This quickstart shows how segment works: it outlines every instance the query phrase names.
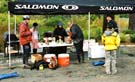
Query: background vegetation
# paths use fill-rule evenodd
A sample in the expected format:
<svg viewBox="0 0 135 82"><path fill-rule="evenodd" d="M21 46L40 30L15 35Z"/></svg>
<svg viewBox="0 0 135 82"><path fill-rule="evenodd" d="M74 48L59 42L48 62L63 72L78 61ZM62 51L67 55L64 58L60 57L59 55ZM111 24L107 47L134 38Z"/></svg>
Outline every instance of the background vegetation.
<svg viewBox="0 0 135 82"><path fill-rule="evenodd" d="M69 20L73 20L74 22L75 23L79 25L83 31L85 39L88 39L88 15L30 15L31 18L29 26L32 27L32 25L35 21L36 22L39 24L39 28L38 29L40 33L41 37L41 39L43 38L42 35L44 32L49 31L53 31L56 26L57 22L62 21L65 29L67 28L67 23ZM3 51L3 47L4 37L3 39L4 33L8 31L8 15L7 10L8 12L7 2L10 1L14 1L12 0L0 0L0 39L1 37L0 42L0 51ZM97 14L92 14L90 17L90 37L91 39L95 39L99 42L101 39L102 32L103 20L103 15L101 14L95 15ZM126 35L128 31L129 33L127 34L130 34L130 38L131 42L135 42L135 35L134 31L133 34L130 30L130 33L128 29L129 17L127 14L121 14L123 15L119 14L121 15L115 15L115 20L117 23L120 30L120 34L121 36L122 42L126 42L127 39ZM16 18L16 23L17 29L16 29L14 29L15 23L14 24L15 20L15 15L12 15L11 13L11 20L10 18L11 24L11 31L13 34L15 30L17 31L18 30L18 25L21 21L22 23L22 15L17 15Z"/></svg>

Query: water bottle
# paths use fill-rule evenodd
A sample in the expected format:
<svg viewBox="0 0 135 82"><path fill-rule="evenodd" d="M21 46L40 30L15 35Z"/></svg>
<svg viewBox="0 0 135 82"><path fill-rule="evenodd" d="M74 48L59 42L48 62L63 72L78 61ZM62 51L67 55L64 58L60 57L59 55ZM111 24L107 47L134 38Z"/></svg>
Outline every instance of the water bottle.
<svg viewBox="0 0 135 82"><path fill-rule="evenodd" d="M40 64L39 67L40 72L41 71L44 70L43 64Z"/></svg>
<svg viewBox="0 0 135 82"><path fill-rule="evenodd" d="M60 45L62 43L62 39L60 37L59 41Z"/></svg>

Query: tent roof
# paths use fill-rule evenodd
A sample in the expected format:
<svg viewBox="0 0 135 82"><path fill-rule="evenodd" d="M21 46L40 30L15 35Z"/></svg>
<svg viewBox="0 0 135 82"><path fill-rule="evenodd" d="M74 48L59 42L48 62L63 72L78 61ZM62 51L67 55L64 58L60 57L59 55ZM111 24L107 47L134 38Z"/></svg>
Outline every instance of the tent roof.
<svg viewBox="0 0 135 82"><path fill-rule="evenodd" d="M84 5L88 6L93 5L100 6L103 5L101 6L105 5L104 6L108 5L106 6L111 5L128 5L135 4L135 0L84 0L86 1L82 0L18 0L15 2L22 2L35 3L50 3L63 4L71 4Z"/></svg>
<svg viewBox="0 0 135 82"><path fill-rule="evenodd" d="M10 12L11 10L11 13L16 14L85 14L89 12L97 14L100 13L102 14L107 13L134 13L135 11L135 0L17 0L14 2L9 2L8 7ZM54 5L58 7L59 8L54 8ZM14 8L16 7L20 7L18 9ZM44 8L41 8L41 6L43 7L44 5ZM39 7L40 5L40 9ZM74 9L75 7L75 11ZM17 6L18 5L20 6ZM48 6L49 5L51 6ZM67 6L64 6L65 5Z"/></svg>

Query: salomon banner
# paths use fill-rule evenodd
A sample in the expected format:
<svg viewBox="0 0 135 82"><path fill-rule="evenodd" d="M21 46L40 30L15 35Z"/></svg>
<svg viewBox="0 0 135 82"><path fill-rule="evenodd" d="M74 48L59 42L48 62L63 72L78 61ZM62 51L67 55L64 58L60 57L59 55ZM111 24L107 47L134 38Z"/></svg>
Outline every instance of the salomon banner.
<svg viewBox="0 0 135 82"><path fill-rule="evenodd" d="M100 5L93 4L89 3L86 4L86 2L81 4L75 3L58 3L60 4L56 3L49 3L39 2L41 3L33 2L9 2L8 4L8 8L11 13L16 14L39 14L37 15L42 14L52 15L63 14L87 14L88 12L96 14L100 14L113 13L117 14L118 13L134 13L135 11L135 7L132 3L132 5L128 4L129 5L122 4L118 5L120 4L115 4L115 5L111 3L110 4Z"/></svg>

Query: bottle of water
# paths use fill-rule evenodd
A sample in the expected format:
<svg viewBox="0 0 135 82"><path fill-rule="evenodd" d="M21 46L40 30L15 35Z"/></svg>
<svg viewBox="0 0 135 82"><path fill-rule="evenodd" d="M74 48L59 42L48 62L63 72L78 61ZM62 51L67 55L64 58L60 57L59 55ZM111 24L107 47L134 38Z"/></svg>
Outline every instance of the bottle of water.
<svg viewBox="0 0 135 82"><path fill-rule="evenodd" d="M39 67L40 72L41 71L44 70L43 64L40 64Z"/></svg>
<svg viewBox="0 0 135 82"><path fill-rule="evenodd" d="M62 43L62 39L60 37L59 41L60 45Z"/></svg>

